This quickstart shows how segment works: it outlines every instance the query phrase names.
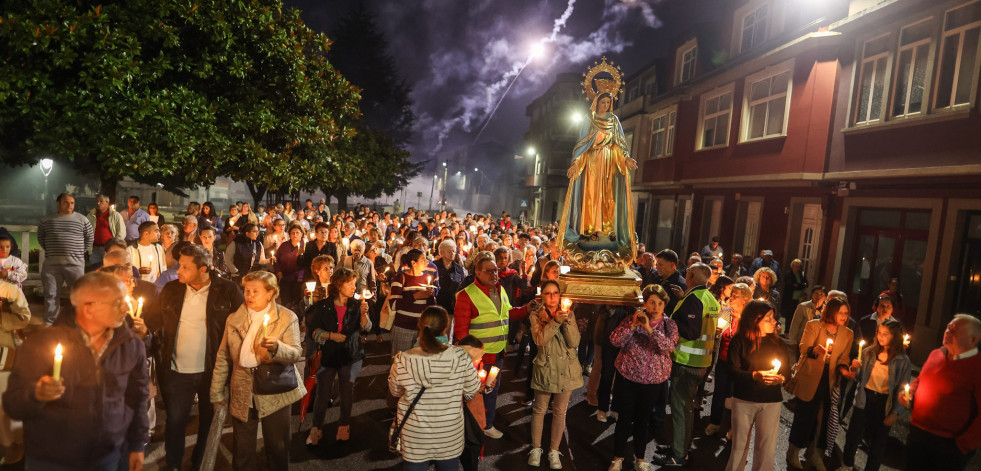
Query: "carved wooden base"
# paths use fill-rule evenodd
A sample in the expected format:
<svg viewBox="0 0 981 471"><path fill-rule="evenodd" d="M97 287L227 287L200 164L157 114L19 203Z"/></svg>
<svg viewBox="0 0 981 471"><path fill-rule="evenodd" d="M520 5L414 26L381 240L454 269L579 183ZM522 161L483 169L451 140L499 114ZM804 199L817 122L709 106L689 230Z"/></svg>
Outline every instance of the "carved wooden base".
<svg viewBox="0 0 981 471"><path fill-rule="evenodd" d="M621 305L638 306L642 304L641 291L641 277L634 271L628 268L623 274L617 275L576 273L572 272L561 275L558 280L563 296L580 303Z"/></svg>

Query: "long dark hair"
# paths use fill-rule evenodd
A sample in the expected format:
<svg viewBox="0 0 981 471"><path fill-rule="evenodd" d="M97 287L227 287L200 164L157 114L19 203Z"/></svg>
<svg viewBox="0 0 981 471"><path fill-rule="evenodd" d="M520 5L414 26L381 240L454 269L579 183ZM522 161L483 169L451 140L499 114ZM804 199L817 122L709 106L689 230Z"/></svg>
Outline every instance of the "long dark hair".
<svg viewBox="0 0 981 471"><path fill-rule="evenodd" d="M446 350L448 346L436 339L445 333L449 323L449 316L446 310L439 306L429 306L421 314L418 322L419 334L418 339L420 347L427 353L435 354L440 353Z"/></svg>
<svg viewBox="0 0 981 471"><path fill-rule="evenodd" d="M751 342L754 348L758 348L764 336L759 326L762 321L769 312L773 311L772 306L766 302L754 300L748 303L743 312L738 324L737 331L735 335L744 337Z"/></svg>
<svg viewBox="0 0 981 471"><path fill-rule="evenodd" d="M880 325L887 327L892 335L892 339L890 343L886 348L887 355L886 359L881 363L888 364L895 355L904 353L903 340L903 326L899 321L894 318L890 317ZM873 339L873 344L867 350L872 357L877 360L879 353L884 349L877 340L877 335Z"/></svg>

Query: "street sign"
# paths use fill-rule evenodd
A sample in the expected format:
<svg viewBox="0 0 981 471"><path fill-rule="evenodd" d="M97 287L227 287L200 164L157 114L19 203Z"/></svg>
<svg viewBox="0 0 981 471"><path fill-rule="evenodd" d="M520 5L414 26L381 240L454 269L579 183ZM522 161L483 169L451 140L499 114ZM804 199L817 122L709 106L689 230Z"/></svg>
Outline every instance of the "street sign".
<svg viewBox="0 0 981 471"><path fill-rule="evenodd" d="M528 207L528 203L527 200L521 200L520 205L522 208L526 208Z"/></svg>
<svg viewBox="0 0 981 471"><path fill-rule="evenodd" d="M423 192L417 192L417 197L420 197L421 199L422 193Z"/></svg>

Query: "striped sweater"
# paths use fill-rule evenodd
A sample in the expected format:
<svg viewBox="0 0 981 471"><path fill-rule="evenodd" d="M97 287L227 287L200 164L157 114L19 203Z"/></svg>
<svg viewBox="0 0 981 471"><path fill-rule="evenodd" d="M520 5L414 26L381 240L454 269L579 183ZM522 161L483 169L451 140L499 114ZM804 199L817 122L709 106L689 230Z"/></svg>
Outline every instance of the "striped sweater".
<svg viewBox="0 0 981 471"><path fill-rule="evenodd" d="M58 213L51 213L42 218L38 227L38 242L45 252L45 263L59 265L84 265L84 254L93 246L94 230L88 219L80 213L74 212L68 215L62 215Z"/></svg>
<svg viewBox="0 0 981 471"><path fill-rule="evenodd" d="M456 458L460 456L464 447L464 436L463 401L472 399L481 386L477 371L465 350L459 347L450 346L440 354L426 354L418 347L395 356L389 375L389 388L391 393L399 399L397 417L399 423L423 386L426 389L407 420L401 433L402 456L406 461L415 463Z"/></svg>

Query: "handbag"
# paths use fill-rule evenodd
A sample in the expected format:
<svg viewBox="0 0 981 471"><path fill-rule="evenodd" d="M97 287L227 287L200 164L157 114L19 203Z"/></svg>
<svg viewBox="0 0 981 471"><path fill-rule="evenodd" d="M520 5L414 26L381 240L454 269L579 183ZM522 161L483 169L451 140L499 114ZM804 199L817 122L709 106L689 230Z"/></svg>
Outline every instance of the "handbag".
<svg viewBox="0 0 981 471"><path fill-rule="evenodd" d="M789 394L796 394L794 393L798 380L797 375L804 362L807 360L807 353L801 355L797 362L790 368L790 377L784 382L783 387ZM815 337L815 341L813 346L817 345L817 337Z"/></svg>
<svg viewBox="0 0 981 471"><path fill-rule="evenodd" d="M391 330L393 326L394 322L395 314L391 309L390 302L387 295L386 298L381 309L379 316L379 328L386 330Z"/></svg>
<svg viewBox="0 0 981 471"><path fill-rule="evenodd" d="M286 365L275 362L269 363L261 363L252 369L253 377L253 389L256 395L265 395L280 394L292 391L298 387L298 383L296 370L293 364ZM276 311L278 318L279 312L278 305Z"/></svg>
<svg viewBox="0 0 981 471"><path fill-rule="evenodd" d="M426 388L422 387L417 395L411 403L404 416L401 422L396 427L394 420L389 432L389 451L395 454L401 454L400 435L407 419L411 414L416 405L420 399Z"/></svg>

